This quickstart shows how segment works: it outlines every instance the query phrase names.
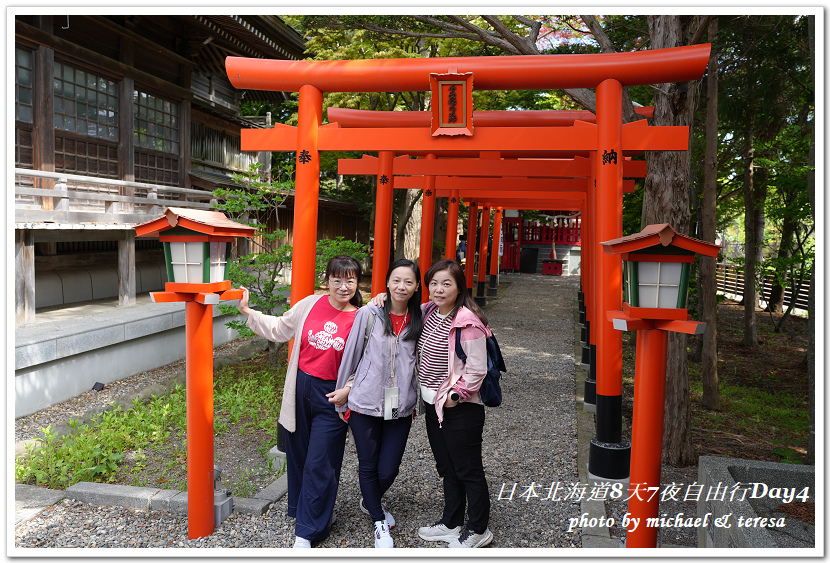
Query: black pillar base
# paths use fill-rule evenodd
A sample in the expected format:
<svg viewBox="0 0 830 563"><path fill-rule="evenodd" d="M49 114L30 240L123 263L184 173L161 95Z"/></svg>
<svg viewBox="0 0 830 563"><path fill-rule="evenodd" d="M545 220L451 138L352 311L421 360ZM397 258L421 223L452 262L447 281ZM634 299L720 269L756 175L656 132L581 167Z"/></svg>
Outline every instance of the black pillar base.
<svg viewBox="0 0 830 563"><path fill-rule="evenodd" d="M587 379L584 384L583 405L583 410L591 412L594 412L596 408L596 379Z"/></svg>
<svg viewBox="0 0 830 563"><path fill-rule="evenodd" d="M491 274L489 280L489 285L487 293L487 297L496 297L498 289L497 286L497 275Z"/></svg>
<svg viewBox="0 0 830 563"><path fill-rule="evenodd" d="M630 462L631 446L629 442L607 443L592 437L589 450L588 473L594 478L603 479L624 480L630 477Z"/></svg>
<svg viewBox="0 0 830 563"><path fill-rule="evenodd" d="M589 375L585 382L583 405L583 410L594 412L596 408L596 345L589 345L590 354Z"/></svg>
<svg viewBox="0 0 830 563"><path fill-rule="evenodd" d="M475 302L478 306L482 308L486 306L485 287L485 282L480 280L477 284L477 294L474 298Z"/></svg>
<svg viewBox="0 0 830 563"><path fill-rule="evenodd" d="M469 287L468 289L467 287L468 295L472 297L474 296L474 292L472 287Z"/></svg>
<svg viewBox="0 0 830 563"><path fill-rule="evenodd" d="M618 443L622 441L622 395L609 396L597 393L596 398L597 415L596 422L596 437L598 441L609 443Z"/></svg>
<svg viewBox="0 0 830 563"><path fill-rule="evenodd" d="M592 475L599 478L620 480L628 478L630 473L630 457L631 443L622 441L622 395L611 396L596 394L596 436L591 441L589 452L589 461L588 472Z"/></svg>
<svg viewBox="0 0 830 563"><path fill-rule="evenodd" d="M583 346L582 348L581 363L586 365L590 365L590 347L588 346Z"/></svg>

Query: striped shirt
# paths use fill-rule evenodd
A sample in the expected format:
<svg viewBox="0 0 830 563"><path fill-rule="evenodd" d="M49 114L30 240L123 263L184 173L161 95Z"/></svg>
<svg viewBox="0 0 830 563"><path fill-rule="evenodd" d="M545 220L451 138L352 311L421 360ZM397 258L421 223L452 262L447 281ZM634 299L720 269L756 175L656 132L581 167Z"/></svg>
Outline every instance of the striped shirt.
<svg viewBox="0 0 830 563"><path fill-rule="evenodd" d="M427 403L434 404L437 392L442 382L448 377L449 357L449 335L452 323L452 318L448 316L442 316L436 310L433 314L429 315L424 324L423 330L418 342L418 354L419 358L418 371L422 399Z"/></svg>

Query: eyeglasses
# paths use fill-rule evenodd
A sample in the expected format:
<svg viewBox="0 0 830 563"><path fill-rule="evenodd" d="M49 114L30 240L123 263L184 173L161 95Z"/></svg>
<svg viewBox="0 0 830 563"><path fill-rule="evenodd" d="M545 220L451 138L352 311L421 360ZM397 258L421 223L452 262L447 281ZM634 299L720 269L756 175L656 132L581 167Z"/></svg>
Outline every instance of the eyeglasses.
<svg viewBox="0 0 830 563"><path fill-rule="evenodd" d="M357 280L352 278L352 279L343 280L337 279L330 279L329 282L332 286L332 287L336 289L344 286L350 289L357 286Z"/></svg>

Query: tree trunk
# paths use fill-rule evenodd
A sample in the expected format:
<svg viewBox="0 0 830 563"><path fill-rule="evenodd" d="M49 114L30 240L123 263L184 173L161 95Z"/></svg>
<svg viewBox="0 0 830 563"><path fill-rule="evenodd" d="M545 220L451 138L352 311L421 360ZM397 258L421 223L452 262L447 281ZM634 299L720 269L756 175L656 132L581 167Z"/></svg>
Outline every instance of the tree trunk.
<svg viewBox="0 0 830 563"><path fill-rule="evenodd" d="M395 234L395 239L394 260L405 258L412 258L412 229L410 225L414 210L420 197L420 190L404 190L404 194L401 198L397 218ZM418 221L421 217L418 213Z"/></svg>
<svg viewBox="0 0 830 563"><path fill-rule="evenodd" d="M700 239L706 242L715 243L716 229L718 146L718 69L717 52L714 46L718 28L718 17L713 17L709 24L709 41L713 44L707 75L707 98L706 147L704 163L704 189L700 225ZM700 321L706 322L706 329L701 338L702 344L701 362L703 385L703 403L705 407L716 411L720 408L719 383L717 365L717 288L716 271L717 257L702 256L700 260L700 271L698 291L701 315Z"/></svg>
<svg viewBox="0 0 830 563"><path fill-rule="evenodd" d="M409 190L416 192L415 198L410 216L405 228L403 243L403 257L413 260L418 263L420 254L420 239L422 216L422 203L421 190Z"/></svg>
<svg viewBox="0 0 830 563"><path fill-rule="evenodd" d="M689 184L691 155L689 151L646 151L648 174L645 182L643 218L646 224L669 223L680 233L688 233L690 222L690 189ZM696 462L691 439L691 412L688 383L688 364L685 335L672 333L668 337L667 366L666 406L664 425L663 460L673 465L688 465ZM656 85L654 105L654 126L689 126L691 122L699 89L699 81ZM670 48L685 45L694 32L694 24L700 22L701 17L671 16L648 16L648 22L652 49Z"/></svg>
<svg viewBox="0 0 830 563"><path fill-rule="evenodd" d="M448 198L439 198L437 203L434 226L434 240L439 241L433 245L433 253L431 263L432 263L444 258L446 235L448 226L447 222L448 206L449 208Z"/></svg>
<svg viewBox="0 0 830 563"><path fill-rule="evenodd" d="M784 261L792 257L792 242L796 229L795 219L791 217L787 217L783 220L782 229L782 234L778 252L778 259ZM785 297L785 287L786 279L791 271L789 267L785 272L777 272L784 277L784 283L779 282L777 278L773 281L771 292L768 302L768 310L775 313L779 313L783 312L783 305Z"/></svg>
<svg viewBox="0 0 830 563"><path fill-rule="evenodd" d="M815 299L816 287L815 266L811 268L810 289L808 304L808 331L809 337L807 354L810 413L810 430L808 443L806 463L811 465L815 464L815 326ZM808 192L813 222L815 225L815 134L814 121L810 121L811 140L809 154L809 171L807 176ZM815 16L808 16L808 47L810 54L810 62L813 79L811 83L815 85Z"/></svg>
<svg viewBox="0 0 830 563"><path fill-rule="evenodd" d="M751 108L747 108L744 135L744 194L745 204L744 289L743 294L744 316L744 333L743 344L747 346L755 346L759 344L757 332L756 311L757 296L755 280L755 272L758 242L756 238L757 234L756 217L757 219L754 185L754 164L753 117Z"/></svg>

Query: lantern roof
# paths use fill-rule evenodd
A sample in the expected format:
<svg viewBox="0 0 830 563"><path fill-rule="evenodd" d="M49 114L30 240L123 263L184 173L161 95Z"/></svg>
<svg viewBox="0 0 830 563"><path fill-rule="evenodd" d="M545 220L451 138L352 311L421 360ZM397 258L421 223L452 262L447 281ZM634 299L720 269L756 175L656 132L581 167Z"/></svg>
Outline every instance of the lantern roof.
<svg viewBox="0 0 830 563"><path fill-rule="evenodd" d="M178 226L189 230L208 235L227 237L250 237L255 235L256 229L252 227L230 220L222 212L174 207L167 207L161 217L135 226L136 236L146 236L156 234Z"/></svg>
<svg viewBox="0 0 830 563"><path fill-rule="evenodd" d="M604 252L610 254L620 254L638 251L659 246L666 247L672 246L683 250L708 256L717 256L720 246L702 241L676 232L668 223L647 225L641 232L620 238L599 243L604 246Z"/></svg>

